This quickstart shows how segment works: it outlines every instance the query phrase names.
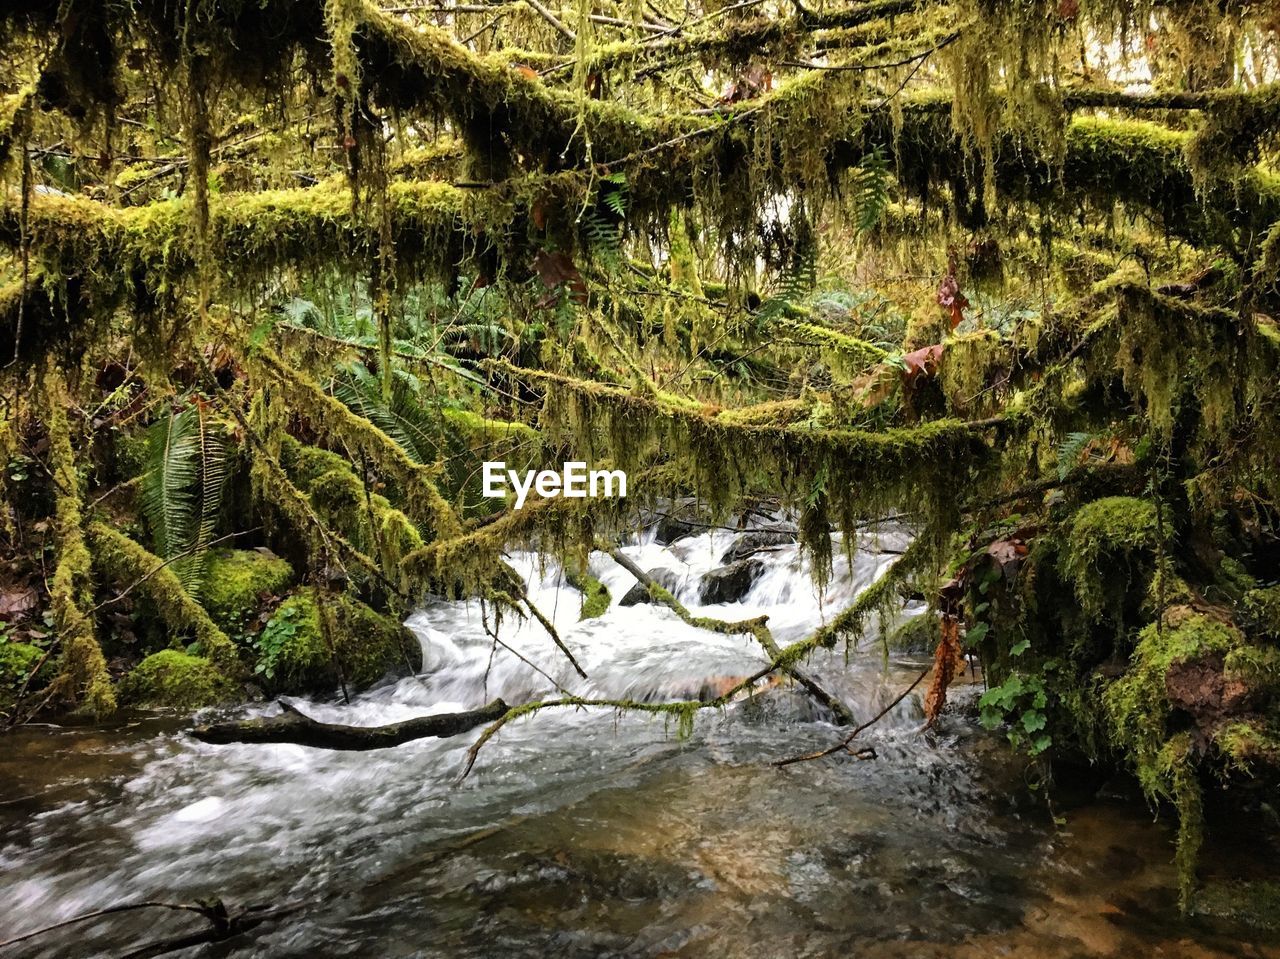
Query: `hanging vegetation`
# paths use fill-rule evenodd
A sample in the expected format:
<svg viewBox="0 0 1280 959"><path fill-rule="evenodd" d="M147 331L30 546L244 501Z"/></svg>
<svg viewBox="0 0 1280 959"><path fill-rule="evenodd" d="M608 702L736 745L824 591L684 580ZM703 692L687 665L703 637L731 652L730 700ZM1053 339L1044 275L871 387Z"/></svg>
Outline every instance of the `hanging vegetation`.
<svg viewBox="0 0 1280 959"><path fill-rule="evenodd" d="M959 655L973 653L988 671L981 717L1035 757L1107 763L1133 771L1152 800L1177 806L1184 899L1191 898L1208 793L1280 780L1280 603L1280 115L1278 22L1264 4L1217 3L1212 37L1190 27L1196 3L882 0L814 7L770 2L686 6L683 25L645 21L638 3L382 8L368 0L139 0L126 4L16 0L0 12L0 377L4 547L14 579L27 580L52 551L38 594L53 630L6 664L12 721L69 710L105 718L123 701L192 707L246 696L249 677L273 693L361 687L417 663L395 621L428 597L478 597L490 608L543 621L503 554L516 544L556 556L584 587L583 617L600 615L612 599L583 563L659 503L694 496L723 524L763 498L794 514L819 587L833 576L833 535L849 551L867 523L891 514L913 524L915 543L879 584L818 633L782 649L754 627L775 672L797 679L813 650L862 639L916 591L940 614L927 719L940 717ZM541 499L524 508L481 494L483 461L526 470L572 459L628 473L627 500ZM586 702L569 697L469 716L460 728ZM672 714L683 730L709 702L601 704ZM22 610L6 626L15 648L38 612ZM125 642L114 608L145 624Z"/></svg>

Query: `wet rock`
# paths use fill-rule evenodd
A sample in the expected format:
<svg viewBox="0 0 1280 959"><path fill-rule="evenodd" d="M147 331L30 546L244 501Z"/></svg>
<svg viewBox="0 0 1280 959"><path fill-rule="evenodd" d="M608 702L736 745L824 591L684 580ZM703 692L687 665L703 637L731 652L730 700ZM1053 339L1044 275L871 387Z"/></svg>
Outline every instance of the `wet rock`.
<svg viewBox="0 0 1280 959"><path fill-rule="evenodd" d="M744 559L712 571L703 578L700 595L700 602L705 605L738 602L745 596L765 569L765 564L757 559Z"/></svg>
<svg viewBox="0 0 1280 959"><path fill-rule="evenodd" d="M675 541L704 533L711 523L710 516L695 499L685 498L661 504L655 527L655 543L665 546Z"/></svg>
<svg viewBox="0 0 1280 959"><path fill-rule="evenodd" d="M674 593L680 584L681 577L675 571L665 568L655 568L647 571L648 576L669 592ZM618 605L626 607L641 604L648 604L654 602L646 586L637 581L620 601Z"/></svg>
<svg viewBox="0 0 1280 959"><path fill-rule="evenodd" d="M756 553L769 548L796 543L798 538L796 532L780 529L752 531L738 538L725 552L720 560L722 564L731 564L750 557Z"/></svg>
<svg viewBox="0 0 1280 959"><path fill-rule="evenodd" d="M708 526L691 518L672 515L662 517L656 526L655 541L660 545L668 545L678 540L703 533Z"/></svg>

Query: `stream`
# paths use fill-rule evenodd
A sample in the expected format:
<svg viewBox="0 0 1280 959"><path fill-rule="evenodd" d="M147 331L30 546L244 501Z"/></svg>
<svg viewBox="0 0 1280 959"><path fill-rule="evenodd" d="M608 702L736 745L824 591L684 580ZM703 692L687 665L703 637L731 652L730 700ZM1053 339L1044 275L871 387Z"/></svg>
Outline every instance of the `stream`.
<svg viewBox="0 0 1280 959"><path fill-rule="evenodd" d="M0 940L105 906L148 900L291 904L293 911L231 941L177 953L197 956L560 957L632 956L879 957L1280 956L1280 935L1224 914L1178 914L1171 818L1157 818L1131 787L1031 789L1028 762L970 719L981 678L967 674L938 728L922 733L921 687L858 739L876 758L837 757L776 769L771 761L832 744L839 734L802 692L785 684L720 711L703 710L686 740L665 717L557 708L509 723L482 749L471 776L458 783L473 733L372 752L340 753L289 745L206 745L193 740L173 717L145 716L107 728L29 726L0 739ZM606 555L596 553L591 566L615 599L605 616L579 623L580 598L554 564L525 553L510 558L589 676L580 681L539 624L504 619L499 636L577 695L655 701L712 695L768 662L752 638L701 632L658 605L617 605L635 580ZM424 645L424 671L338 704L293 700L316 719L369 725L476 707L499 695L512 704L556 694L551 680L490 642L479 604L436 602L407 620ZM702 607L700 585L740 534L718 529L661 546L647 538L624 549L643 569L666 569L674 591L691 609L733 620L766 612L779 645L801 638L852 601L906 546L906 533L888 528L837 560L831 585L820 602L796 545L773 546L755 555L764 567L740 602ZM154 940L203 926L189 913L150 909L108 916L0 949L0 957L119 956ZM864 721L892 701L924 665L866 644L814 656L808 668ZM1274 878L1274 868L1216 841L1208 876Z"/></svg>

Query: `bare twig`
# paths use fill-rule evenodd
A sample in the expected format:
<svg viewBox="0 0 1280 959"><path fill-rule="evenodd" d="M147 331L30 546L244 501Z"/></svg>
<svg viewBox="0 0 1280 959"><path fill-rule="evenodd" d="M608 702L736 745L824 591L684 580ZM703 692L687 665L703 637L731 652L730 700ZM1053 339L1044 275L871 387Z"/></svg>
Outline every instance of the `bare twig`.
<svg viewBox="0 0 1280 959"><path fill-rule="evenodd" d="M911 684L898 696L871 719L859 726L837 744L824 750L796 756L773 762L774 767L782 767L795 763L814 760L848 749L850 742L862 732L874 725L891 711L911 693L928 674L932 666L924 669Z"/></svg>

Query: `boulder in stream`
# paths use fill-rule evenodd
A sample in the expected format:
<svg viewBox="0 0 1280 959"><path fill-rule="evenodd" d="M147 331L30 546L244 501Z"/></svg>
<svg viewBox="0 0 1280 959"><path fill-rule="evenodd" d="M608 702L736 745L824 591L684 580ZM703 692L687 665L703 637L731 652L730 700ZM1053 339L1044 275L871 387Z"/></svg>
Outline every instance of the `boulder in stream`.
<svg viewBox="0 0 1280 959"><path fill-rule="evenodd" d="M120 685L120 700L131 705L180 709L189 711L241 699L238 684L226 676L207 659L173 649L166 649L150 654L125 676Z"/></svg>
<svg viewBox="0 0 1280 959"><path fill-rule="evenodd" d="M348 594L336 593L319 594L315 587L304 587L283 602L258 636L259 658L256 670L273 694L328 692L338 687L341 679L351 691L367 688L390 673L412 672L421 669L421 648L414 635L395 619L379 613ZM321 629L319 603L323 602L333 617L332 651ZM341 677L334 661L341 667Z"/></svg>
<svg viewBox="0 0 1280 959"><path fill-rule="evenodd" d="M721 557L721 564L732 564L771 547L793 544L798 541L798 534L793 531L773 529L751 531L737 538Z"/></svg>
<svg viewBox="0 0 1280 959"><path fill-rule="evenodd" d="M667 568L655 568L647 571L648 576L665 589L674 593L679 586L681 578L677 572ZM646 586L637 581L621 599L617 605L625 607L641 604L651 604L653 600Z"/></svg>
<svg viewBox="0 0 1280 959"><path fill-rule="evenodd" d="M761 560L750 558L741 560L708 572L703 579L700 594L700 602L705 605L739 602L750 590L752 586L764 571L765 565Z"/></svg>

